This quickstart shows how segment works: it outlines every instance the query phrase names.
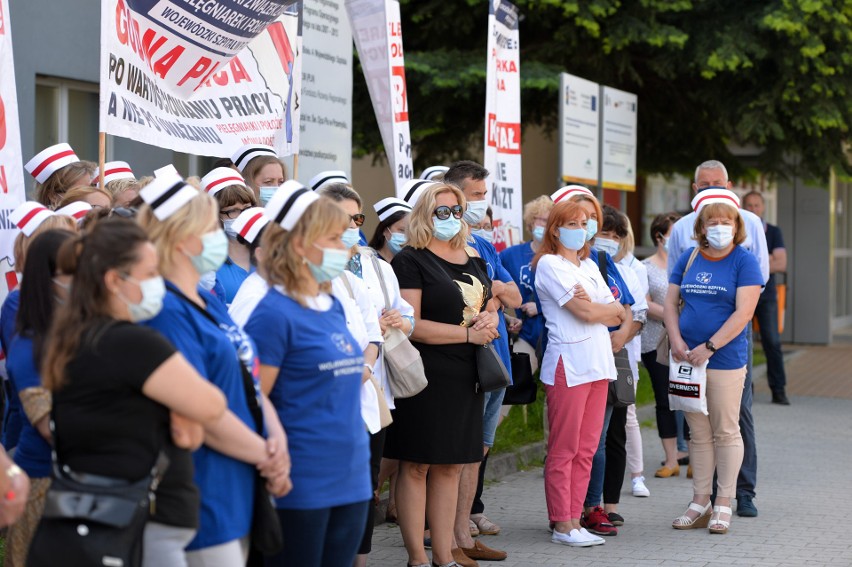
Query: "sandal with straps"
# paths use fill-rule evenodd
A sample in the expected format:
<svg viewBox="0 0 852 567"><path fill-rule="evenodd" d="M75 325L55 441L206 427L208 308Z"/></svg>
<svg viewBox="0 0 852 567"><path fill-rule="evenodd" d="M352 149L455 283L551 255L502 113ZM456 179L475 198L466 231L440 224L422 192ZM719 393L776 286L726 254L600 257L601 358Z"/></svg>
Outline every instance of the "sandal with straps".
<svg viewBox="0 0 852 567"><path fill-rule="evenodd" d="M726 534L730 526L730 519L727 521L720 519L721 514L727 514L731 518L733 512L731 508L726 506L713 506L713 513L709 525L709 532L713 534Z"/></svg>
<svg viewBox="0 0 852 567"><path fill-rule="evenodd" d="M711 515L710 511L712 503L708 502L705 507L690 501L687 512L690 510L700 513L696 518L691 518L685 514L680 516L673 521L672 526L674 529L685 530L708 527Z"/></svg>

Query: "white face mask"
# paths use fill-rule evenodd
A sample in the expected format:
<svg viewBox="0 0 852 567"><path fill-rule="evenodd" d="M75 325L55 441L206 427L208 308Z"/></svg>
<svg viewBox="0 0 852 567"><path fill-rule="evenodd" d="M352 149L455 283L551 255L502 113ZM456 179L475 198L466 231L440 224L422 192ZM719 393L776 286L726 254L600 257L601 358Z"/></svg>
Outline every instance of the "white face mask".
<svg viewBox="0 0 852 567"><path fill-rule="evenodd" d="M482 222L487 212L488 206L488 202L484 199L480 201L467 201L467 209L464 214L464 220L470 225L476 225Z"/></svg>
<svg viewBox="0 0 852 567"><path fill-rule="evenodd" d="M128 276L124 280L138 285L142 294L142 298L139 303L133 304L119 293L118 295L126 304L128 308L131 322L136 322L147 321L157 316L162 309L163 301L166 291L164 281L161 276L156 276L142 281L138 281Z"/></svg>
<svg viewBox="0 0 852 567"><path fill-rule="evenodd" d="M707 227L707 240L711 247L718 250L723 250L729 246L733 241L733 227L728 225L719 225L715 226Z"/></svg>
<svg viewBox="0 0 852 567"><path fill-rule="evenodd" d="M493 243L493 230L485 229L475 229L470 232L484 239L489 243Z"/></svg>
<svg viewBox="0 0 852 567"><path fill-rule="evenodd" d="M610 256L615 256L618 254L620 247L620 243L613 240L598 236L595 240L595 249L606 252L610 254Z"/></svg>

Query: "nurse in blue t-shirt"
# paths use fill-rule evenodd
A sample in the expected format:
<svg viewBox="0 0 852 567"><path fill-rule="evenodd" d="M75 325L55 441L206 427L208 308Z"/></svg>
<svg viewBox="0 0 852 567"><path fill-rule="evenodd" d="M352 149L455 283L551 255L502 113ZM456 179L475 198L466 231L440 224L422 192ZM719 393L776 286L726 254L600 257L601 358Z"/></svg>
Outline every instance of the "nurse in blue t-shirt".
<svg viewBox="0 0 852 567"><path fill-rule="evenodd" d="M263 236L264 268L271 288L250 316L244 328L258 346L262 390L268 394L287 432L292 463L293 491L276 502L284 537L284 547L279 554L266 558L266 566L318 567L322 565L351 566L358 550L372 494L369 464L369 437L360 413L359 391L367 373L360 347L348 331L342 305L330 293L330 281L344 270L350 255L340 237L349 224L349 216L336 203L290 181L275 193L265 208L270 221Z"/></svg>
<svg viewBox="0 0 852 567"><path fill-rule="evenodd" d="M739 426L739 412L748 356L746 325L752 318L764 281L756 258L739 245L747 239L744 223L739 213L739 199L732 191L716 189L700 193L693 202L697 214L693 233L699 246L682 254L672 272L664 306L665 325L669 335L672 356L675 361L684 361L696 367L707 364L706 397L708 415L698 412L685 412L691 430L690 463L693 468L693 499L685 513L674 520L673 527L683 529L709 526L710 533L727 534L732 515L731 500L735 493L737 476L743 459L743 444ZM711 497L714 469L718 476L718 491L711 516ZM679 299L684 301L682 311L678 314Z"/></svg>

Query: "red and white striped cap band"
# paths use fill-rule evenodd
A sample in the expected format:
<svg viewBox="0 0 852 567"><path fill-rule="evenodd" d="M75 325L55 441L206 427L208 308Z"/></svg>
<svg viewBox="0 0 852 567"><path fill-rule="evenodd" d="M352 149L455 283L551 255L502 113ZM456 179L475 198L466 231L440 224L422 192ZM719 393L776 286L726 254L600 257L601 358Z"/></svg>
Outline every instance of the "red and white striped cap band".
<svg viewBox="0 0 852 567"><path fill-rule="evenodd" d="M237 234L249 243L254 243L262 231L271 220L266 216L262 207L252 207L243 211L235 220L232 228Z"/></svg>
<svg viewBox="0 0 852 567"><path fill-rule="evenodd" d="M264 155L268 155L274 157L278 157L275 149L270 146L258 144L249 144L241 147L232 154L231 159L241 172L242 172L251 160L256 157Z"/></svg>
<svg viewBox="0 0 852 567"><path fill-rule="evenodd" d="M559 189L550 196L554 203L558 203L562 201L570 198L578 194L582 194L594 197L592 191L585 187L580 185L568 185Z"/></svg>
<svg viewBox="0 0 852 567"><path fill-rule="evenodd" d="M109 162L104 165L104 183L107 184L113 181L124 179L130 179L135 180L135 176L132 171L128 163L123 161L112 161L114 162ZM99 180L99 168L96 168L92 180L93 185L97 184Z"/></svg>
<svg viewBox="0 0 852 567"><path fill-rule="evenodd" d="M323 171L311 178L309 185L312 190L316 191L329 184L336 183L351 184L345 172L338 170L334 170L332 171Z"/></svg>
<svg viewBox="0 0 852 567"><path fill-rule="evenodd" d="M402 197L401 198L413 208L422 193L428 188L438 184L437 182L420 179L413 179L407 181L403 186L401 193Z"/></svg>
<svg viewBox="0 0 852 567"><path fill-rule="evenodd" d="M214 197L220 190L233 185L238 185L244 188L247 188L245 181L241 175L233 169L229 167L219 167L212 170L202 178L201 185L203 190Z"/></svg>
<svg viewBox="0 0 852 567"><path fill-rule="evenodd" d="M430 166L423 170L420 176L420 179L427 180L433 180L433 181L442 176L450 169L446 166L436 165L438 166Z"/></svg>
<svg viewBox="0 0 852 567"><path fill-rule="evenodd" d="M740 199L734 192L723 188L711 188L700 191L693 199L691 204L695 212L699 213L704 206L714 203L720 203L729 205L737 209L740 209Z"/></svg>
<svg viewBox="0 0 852 567"><path fill-rule="evenodd" d="M26 201L20 205L10 214L9 219L26 237L30 237L35 230L48 218L56 214L40 203L33 201Z"/></svg>
<svg viewBox="0 0 852 567"><path fill-rule="evenodd" d="M48 178L55 172L64 167L73 163L80 161L69 144L65 143L60 143L44 149L35 156L25 165L25 169L40 183L45 183Z"/></svg>
<svg viewBox="0 0 852 567"><path fill-rule="evenodd" d="M380 222L384 222L389 217L398 212L403 212L407 214L412 212L412 208L408 203L401 199L394 197L389 197L376 202L373 207L378 216Z"/></svg>
<svg viewBox="0 0 852 567"><path fill-rule="evenodd" d="M162 222L179 210L193 198L199 195L199 191L184 182L182 177L176 174L162 173L140 191L140 195L145 203L151 207L156 218Z"/></svg>
<svg viewBox="0 0 852 567"><path fill-rule="evenodd" d="M267 204L264 211L267 217L272 220L286 230L292 230L307 208L315 201L321 199L319 195L294 180L289 180L280 186Z"/></svg>
<svg viewBox="0 0 852 567"><path fill-rule="evenodd" d="M88 212L92 210L92 206L88 203L84 201L75 201L55 211L55 214L69 216L79 221L85 217Z"/></svg>

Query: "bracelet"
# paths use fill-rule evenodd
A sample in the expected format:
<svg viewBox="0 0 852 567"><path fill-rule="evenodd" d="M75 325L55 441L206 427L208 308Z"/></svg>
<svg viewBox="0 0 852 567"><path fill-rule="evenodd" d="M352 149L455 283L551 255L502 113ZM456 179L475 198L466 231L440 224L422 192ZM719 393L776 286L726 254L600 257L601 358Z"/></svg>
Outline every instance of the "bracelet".
<svg viewBox="0 0 852 567"><path fill-rule="evenodd" d="M371 375L375 375L374 367L366 363L364 363L364 367L368 369L369 370Z"/></svg>

